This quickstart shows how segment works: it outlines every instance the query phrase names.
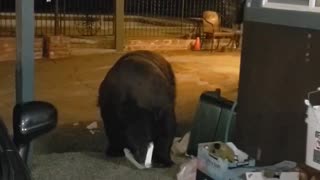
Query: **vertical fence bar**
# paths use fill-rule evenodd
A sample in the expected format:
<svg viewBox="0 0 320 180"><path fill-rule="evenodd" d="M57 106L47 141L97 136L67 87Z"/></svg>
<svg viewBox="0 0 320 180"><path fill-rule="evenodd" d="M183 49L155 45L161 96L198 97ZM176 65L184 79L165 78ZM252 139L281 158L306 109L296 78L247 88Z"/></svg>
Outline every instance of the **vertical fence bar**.
<svg viewBox="0 0 320 180"><path fill-rule="evenodd" d="M127 18L130 18L130 13L129 15L130 11L130 2L129 0L125 0L125 10L124 12L126 16L124 22L125 20L124 24L125 28L124 32L125 30L126 35L129 35L130 31L130 22L128 22Z"/></svg>
<svg viewBox="0 0 320 180"><path fill-rule="evenodd" d="M14 21L13 23L14 19L13 17L15 16L11 16L15 14L11 13L9 14L10 16L10 21L9 19L10 27L11 31L13 31L15 27L14 25Z"/></svg>
<svg viewBox="0 0 320 180"><path fill-rule="evenodd" d="M67 23L66 16L66 0L62 0L62 6L63 8L62 12L59 13L62 13L61 23L59 24L62 24L63 27L61 27L62 34L64 34L65 36L66 30L66 21Z"/></svg>
<svg viewBox="0 0 320 180"><path fill-rule="evenodd" d="M58 0L54 0L53 2L52 0L50 4L49 2L49 8L48 8L49 10L45 12L46 16L46 20L49 21L50 24L50 28L49 28L51 36L52 35L56 35L54 34L55 28L54 29L55 24L55 20L54 16L55 12L55 2Z"/></svg>
<svg viewBox="0 0 320 180"><path fill-rule="evenodd" d="M71 29L71 33L74 33L80 35L81 29L80 31L81 25L80 26L82 19L83 18L79 15L79 11L78 12L77 9L79 10L80 7L80 2L81 4L80 0L75 0L74 3L75 4L73 9L72 17L72 21L74 25L74 28ZM72 7L72 4L71 5Z"/></svg>
<svg viewBox="0 0 320 180"><path fill-rule="evenodd" d="M100 5L102 8L101 13L102 17L102 21L103 25L102 24L103 30L103 34L105 35L109 35L109 31L107 30L106 32L106 10L108 10L104 8L106 8L104 4L106 2L104 1L100 1Z"/></svg>
<svg viewBox="0 0 320 180"><path fill-rule="evenodd" d="M114 0L115 8L115 27L116 31L115 38L116 50L118 51L122 51L124 47L124 0Z"/></svg>
<svg viewBox="0 0 320 180"><path fill-rule="evenodd" d="M102 27L101 16L100 9L101 7L99 5L99 0L95 0L96 4L95 2L96 7L94 8L93 7L93 12L95 15L95 19L97 22L98 29L96 30L98 30L96 34L97 35L103 31L101 31ZM99 10L95 12L94 9L97 9ZM102 35L104 35L103 32Z"/></svg>
<svg viewBox="0 0 320 180"><path fill-rule="evenodd" d="M6 33L5 32L4 35L8 35L6 34L8 31L9 30L8 27L6 25L7 11L8 7L6 5L6 1L3 2L3 7L4 11L2 12L4 12L3 17L3 26L6 31Z"/></svg>
<svg viewBox="0 0 320 180"><path fill-rule="evenodd" d="M70 15L70 10L68 6L68 2L71 0L64 0L64 35L67 35L68 33L69 26L71 26L71 20L69 23L69 17L70 19L69 13Z"/></svg>
<svg viewBox="0 0 320 180"><path fill-rule="evenodd" d="M55 6L54 11L55 9L54 14L54 35L58 35L60 33L59 30L60 26L59 23L60 25L59 21L60 23L59 16L59 0L55 0L55 4L54 8Z"/></svg>
<svg viewBox="0 0 320 180"><path fill-rule="evenodd" d="M4 32L3 23L2 25L3 14L2 16L3 8L3 4L2 3L4 2L0 1L0 36L4 35L1 33Z"/></svg>
<svg viewBox="0 0 320 180"><path fill-rule="evenodd" d="M143 17L146 17L147 15L147 11L146 2L149 0L143 0ZM142 29L147 30L147 27L146 26L148 25L146 24L145 28ZM141 34L142 36L144 35L142 34ZM140 31L143 32L145 31Z"/></svg>
<svg viewBox="0 0 320 180"><path fill-rule="evenodd" d="M111 22L112 24L111 28L112 26L112 34L115 35L115 30L113 24L115 16L115 12L114 3L116 3L112 0L110 0L108 1L112 3L112 7L111 5L112 8L110 9L112 14L112 19L111 20L113 21L109 21L109 22L111 26Z"/></svg>
<svg viewBox="0 0 320 180"><path fill-rule="evenodd" d="M181 0L182 4L181 2L181 33L184 34L184 10L185 6L184 8L185 0Z"/></svg>
<svg viewBox="0 0 320 180"><path fill-rule="evenodd" d="M146 0L146 12L145 16L148 18L147 21L148 22L147 29L149 33L150 31L150 35L151 33L152 28L151 24L149 24L150 19L149 19L151 14L150 11L150 0Z"/></svg>
<svg viewBox="0 0 320 180"><path fill-rule="evenodd" d="M39 30L41 34L41 35L45 34L43 31L42 27L47 27L45 26L44 25L44 20L43 15L44 15L42 11L38 10L38 13L36 14L39 14L39 18L40 22L39 20L40 24ZM37 3L38 5L38 6L42 7L40 6L44 6L42 2L41 1ZM40 0L36 0L38 1Z"/></svg>
<svg viewBox="0 0 320 180"><path fill-rule="evenodd" d="M134 29L129 28L132 26L131 21L132 16L135 16L134 12L135 13L137 8L136 4L131 4L131 1L129 0L125 0L125 7L126 5L125 14L125 29L126 37L128 38L135 35L132 34L134 34L136 30Z"/></svg>
<svg viewBox="0 0 320 180"><path fill-rule="evenodd" d="M77 2L76 2L73 0L67 0L67 2L75 2L71 4L72 3L69 3L68 8L69 9L70 7L70 10L69 15L68 13L70 23L68 27L69 31L70 34L75 34L75 35L77 34L76 31L73 33L72 31L73 29L77 29L76 22L74 17L75 13L74 10L76 6ZM74 28L71 28L72 27Z"/></svg>
<svg viewBox="0 0 320 180"><path fill-rule="evenodd" d="M135 12L135 21L133 21L138 23L136 24L135 22L132 26L134 27L135 31L135 36L141 36L141 32L143 32L143 28L140 28L139 26L141 22L143 26L144 21L140 21L140 17L144 17L145 15L144 13L145 3L144 1L140 2L141 1L137 1L136 5L134 5L138 7L138 12ZM133 0L131 0L131 2L136 2Z"/></svg>
<svg viewBox="0 0 320 180"><path fill-rule="evenodd" d="M143 28L141 28L139 27L140 23L140 22L142 23L142 26L144 22L142 21L139 21L140 19L140 17L144 17L145 15L145 4L144 0L142 1L138 1L136 5L138 6L139 10L139 11L136 17L135 16L135 21L138 23L139 23L139 24L134 24L133 25L136 30L135 33L136 36L141 36L141 32L143 32ZM136 2L133 0L131 0L131 2Z"/></svg>
<svg viewBox="0 0 320 180"><path fill-rule="evenodd" d="M164 4L165 4L167 3L163 0L159 0L158 3L158 11L157 18L161 19L162 17L163 19ZM161 32L157 30L155 34L156 36L160 36L161 34Z"/></svg>
<svg viewBox="0 0 320 180"><path fill-rule="evenodd" d="M157 11L156 10L156 3L157 5L156 1L158 0L152 0L151 3L150 7L151 9L151 14L153 19L156 19L156 15ZM154 36L155 36L155 31L156 27L150 27L152 28L151 35Z"/></svg>
<svg viewBox="0 0 320 180"><path fill-rule="evenodd" d="M104 10L103 1L99 0L99 7L101 8L100 11L101 26L101 31L103 28L102 35L104 36L108 35L108 32L104 31L106 30L105 27L105 14Z"/></svg>
<svg viewBox="0 0 320 180"><path fill-rule="evenodd" d="M54 3L53 0L52 0L44 5L46 6L46 7L44 11L43 12L44 16L45 16L44 20L47 22L47 26L45 28L47 31L46 35L52 35L54 31L54 28L51 27L54 27L54 20L52 20L50 16L51 16L52 13L54 13L54 5L52 8L52 3ZM43 1L44 3L46 2L44 1ZM49 21L48 19L49 17Z"/></svg>
<svg viewBox="0 0 320 180"><path fill-rule="evenodd" d="M159 0L158 3L158 11L157 18L160 18L158 19L162 18L163 14L162 12L163 10L163 6L164 2L161 0ZM155 34L157 35L155 36L160 36L160 32L158 31L157 30Z"/></svg>
<svg viewBox="0 0 320 180"><path fill-rule="evenodd" d="M5 30L7 30L6 21L6 8L7 10L6 5L6 1L4 1L2 6L3 8L3 13L4 11L3 17L3 21L2 21L4 29ZM5 32L4 34L6 35Z"/></svg>
<svg viewBox="0 0 320 180"><path fill-rule="evenodd" d="M100 35L105 36L104 32L103 31L103 22L102 20L103 18L101 10L102 9L101 6L100 0L96 0L96 4L98 11L96 13L96 18L98 22L99 28L99 32L95 35L100 36Z"/></svg>
<svg viewBox="0 0 320 180"><path fill-rule="evenodd" d="M48 21L46 19L46 13L44 12L48 11L47 5L48 7L49 2L41 1L40 2L40 3L43 8L41 12L40 10L40 12L42 16L41 20L42 20L44 25L41 27L41 30L43 34L47 35L48 33Z"/></svg>

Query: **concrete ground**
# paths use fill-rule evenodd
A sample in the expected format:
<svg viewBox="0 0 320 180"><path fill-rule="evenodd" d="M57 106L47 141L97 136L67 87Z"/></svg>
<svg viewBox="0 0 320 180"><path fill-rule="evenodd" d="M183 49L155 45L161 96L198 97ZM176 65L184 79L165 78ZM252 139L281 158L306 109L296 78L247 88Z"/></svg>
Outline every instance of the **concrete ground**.
<svg viewBox="0 0 320 180"><path fill-rule="evenodd" d="M35 141L33 171L33 175L35 180L56 179L159 179L175 179L178 166L168 169L162 169L143 171L135 170L124 158L116 159L105 159L103 152L106 145L105 137L101 128L100 116L96 106L97 98L97 88L108 70L122 54L113 52L105 53L100 53L78 56L51 61L47 60L40 60L36 62L35 79L35 95L37 100L49 101L57 107L59 112L59 127L51 133ZM203 91L221 88L223 96L233 100L237 97L240 57L238 52L228 53L188 52L161 52L173 66L177 80L177 102L176 111L178 123L182 126L190 126L195 112L199 96ZM1 62L0 67L0 114L5 120L11 130L11 113L14 101L14 62ZM93 121L98 121L99 127L91 132L85 127Z"/></svg>

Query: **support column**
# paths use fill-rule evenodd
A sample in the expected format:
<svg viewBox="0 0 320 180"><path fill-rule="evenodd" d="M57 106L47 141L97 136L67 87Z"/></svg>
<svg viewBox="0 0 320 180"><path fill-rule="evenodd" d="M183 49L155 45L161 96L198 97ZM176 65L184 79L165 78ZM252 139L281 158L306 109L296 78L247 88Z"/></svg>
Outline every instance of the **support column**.
<svg viewBox="0 0 320 180"><path fill-rule="evenodd" d="M125 23L124 22L124 0L114 0L114 4L115 6L114 10L115 10L114 16L115 40L115 49L118 51L123 51L124 47L124 35L125 37L124 27Z"/></svg>
<svg viewBox="0 0 320 180"><path fill-rule="evenodd" d="M16 66L16 103L21 103L25 102L32 101L34 97L34 0L16 0L16 23L17 21L16 28ZM29 166L31 162L31 149L32 151L31 145L21 149L20 154L27 154L25 161Z"/></svg>

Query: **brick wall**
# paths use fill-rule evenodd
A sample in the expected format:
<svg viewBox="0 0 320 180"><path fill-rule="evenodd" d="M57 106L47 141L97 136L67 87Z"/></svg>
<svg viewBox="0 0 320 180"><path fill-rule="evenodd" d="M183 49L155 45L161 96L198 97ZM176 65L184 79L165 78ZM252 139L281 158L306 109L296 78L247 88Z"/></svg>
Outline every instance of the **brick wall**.
<svg viewBox="0 0 320 180"><path fill-rule="evenodd" d="M190 50L195 40L189 39L187 40L183 39L163 39L159 40L129 40L127 41L125 46L125 50L129 51L136 50Z"/></svg>
<svg viewBox="0 0 320 180"><path fill-rule="evenodd" d="M16 60L16 38L14 37L1 37L0 40L0 61L7 61ZM43 39L41 38L36 38L34 43L34 53L35 59L41 59L43 56Z"/></svg>
<svg viewBox="0 0 320 180"><path fill-rule="evenodd" d="M192 50L195 42L195 39L162 39L160 40L128 40L125 45L125 50L127 51L140 50ZM210 50L211 48L211 40L209 39L201 42L201 46L202 50ZM220 42L220 49L218 50L222 50L221 48L229 43L229 39L221 39ZM217 44L217 40L215 40L214 44L214 48L215 48Z"/></svg>

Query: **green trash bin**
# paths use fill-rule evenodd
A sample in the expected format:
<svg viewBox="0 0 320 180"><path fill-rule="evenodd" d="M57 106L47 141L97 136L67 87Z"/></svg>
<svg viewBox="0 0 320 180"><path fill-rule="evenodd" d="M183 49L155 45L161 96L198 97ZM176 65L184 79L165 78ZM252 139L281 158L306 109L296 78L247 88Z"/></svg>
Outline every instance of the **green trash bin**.
<svg viewBox="0 0 320 180"><path fill-rule="evenodd" d="M196 156L197 152L198 144L201 143L216 141L220 141L225 142L233 140L233 133L235 125L236 113L236 104L237 103L220 96L220 88L215 91L206 91L202 93L200 97L199 102L196 113L194 119L194 124L190 134L190 138L187 150L187 154Z"/></svg>

